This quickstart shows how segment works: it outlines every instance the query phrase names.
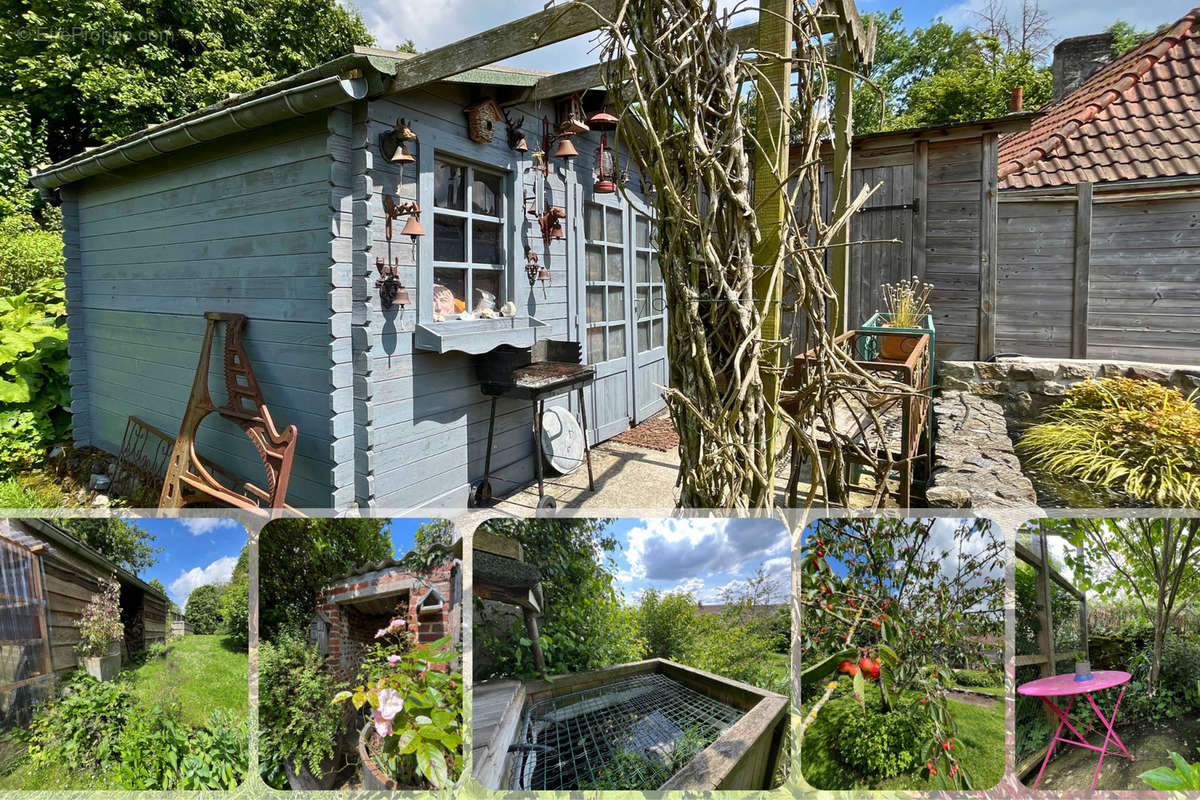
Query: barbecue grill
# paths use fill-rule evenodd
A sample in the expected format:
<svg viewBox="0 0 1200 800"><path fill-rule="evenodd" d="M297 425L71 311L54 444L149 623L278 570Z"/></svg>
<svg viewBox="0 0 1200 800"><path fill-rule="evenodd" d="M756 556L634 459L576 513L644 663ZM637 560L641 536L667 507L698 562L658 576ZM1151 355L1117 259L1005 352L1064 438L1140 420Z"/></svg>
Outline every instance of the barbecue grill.
<svg viewBox="0 0 1200 800"><path fill-rule="evenodd" d="M502 397L530 400L534 414L534 456L540 509L555 509L555 499L545 496L542 442L542 419L546 400L577 390L581 423L584 433L584 455L587 468L589 491L595 491L589 449L587 442L587 421L584 388L595 380L595 366L582 364L582 345L576 342L552 340L539 340L530 348L518 348L506 345L476 357L476 370L483 394L491 397L488 438L484 474L473 495L473 503L478 506L489 504L493 498L491 483L491 462L497 401Z"/></svg>

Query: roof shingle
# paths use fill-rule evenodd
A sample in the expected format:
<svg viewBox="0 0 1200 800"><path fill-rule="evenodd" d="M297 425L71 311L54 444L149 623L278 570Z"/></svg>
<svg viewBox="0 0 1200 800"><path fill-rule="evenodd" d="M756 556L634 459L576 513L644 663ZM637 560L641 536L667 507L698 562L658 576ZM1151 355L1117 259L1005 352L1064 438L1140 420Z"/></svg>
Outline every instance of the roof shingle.
<svg viewBox="0 0 1200 800"><path fill-rule="evenodd" d="M1103 182L1200 174L1200 8L1196 8L1172 25L1089 77L1079 88L1047 107L1026 132L1001 137L999 152L999 176L1001 189L1040 188L1075 184L1082 181Z"/></svg>

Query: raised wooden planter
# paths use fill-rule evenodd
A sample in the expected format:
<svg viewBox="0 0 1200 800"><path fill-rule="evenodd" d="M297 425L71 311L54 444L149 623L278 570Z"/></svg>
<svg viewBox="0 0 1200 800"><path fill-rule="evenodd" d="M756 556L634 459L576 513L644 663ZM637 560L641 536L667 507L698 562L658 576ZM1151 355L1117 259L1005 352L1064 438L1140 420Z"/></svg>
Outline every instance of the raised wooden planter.
<svg viewBox="0 0 1200 800"><path fill-rule="evenodd" d="M783 752L788 722L788 697L663 659L651 659L605 669L525 682L525 711L540 701L601 686L648 673L659 673L697 692L743 712L741 717L658 788L663 791L694 790L707 791L721 789L758 790L770 788L780 759L788 756Z"/></svg>

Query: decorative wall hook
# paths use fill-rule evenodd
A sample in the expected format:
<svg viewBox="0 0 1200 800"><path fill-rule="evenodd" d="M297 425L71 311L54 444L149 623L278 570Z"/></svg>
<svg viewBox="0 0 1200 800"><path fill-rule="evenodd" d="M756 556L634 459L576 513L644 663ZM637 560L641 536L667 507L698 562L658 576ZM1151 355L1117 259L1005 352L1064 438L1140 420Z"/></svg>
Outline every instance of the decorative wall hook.
<svg viewBox="0 0 1200 800"><path fill-rule="evenodd" d="M534 284L540 281L542 284L544 298L547 297L546 290L546 286L549 282L551 277L549 269L545 266L539 264L539 260L537 254L530 248L526 248L525 255L526 260L525 269L529 283L530 288L533 288Z"/></svg>
<svg viewBox="0 0 1200 800"><path fill-rule="evenodd" d="M550 205L549 201L545 201L545 210L538 218L543 241L548 246L552 240L565 239L565 233L561 222L566 218L566 213L562 208Z"/></svg>
<svg viewBox="0 0 1200 800"><path fill-rule="evenodd" d="M410 293L398 278L399 264L396 258L394 265L387 265L383 257L377 257L375 264L381 278L375 280L375 285L379 292L382 310L388 310L398 304L402 309L411 303Z"/></svg>
<svg viewBox="0 0 1200 800"><path fill-rule="evenodd" d="M385 194L383 200L386 221L385 230L385 236L388 241L392 241L393 231L393 220L405 215L410 216L400 234L408 235L415 245L417 237L424 235L423 227L419 221L421 210L417 202L399 201L394 196Z"/></svg>

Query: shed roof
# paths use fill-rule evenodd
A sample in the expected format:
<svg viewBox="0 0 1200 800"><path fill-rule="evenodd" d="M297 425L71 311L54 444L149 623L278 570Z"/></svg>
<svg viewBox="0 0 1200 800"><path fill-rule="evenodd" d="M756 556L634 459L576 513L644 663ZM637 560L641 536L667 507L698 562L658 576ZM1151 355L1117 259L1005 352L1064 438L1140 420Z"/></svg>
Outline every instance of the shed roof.
<svg viewBox="0 0 1200 800"><path fill-rule="evenodd" d="M1174 24L1159 32L1088 78L1079 88L1041 110L1045 112L1027 132L1003 137L999 149L999 177L1002 190L1063 186L1088 181L1096 183L1200 174L1200 8L1195 8Z"/></svg>
<svg viewBox="0 0 1200 800"><path fill-rule="evenodd" d="M26 519L20 521L34 531L38 537L78 556L100 568L116 575L119 581L135 586L146 592L158 597L165 603L169 602L167 595L139 578L128 570L116 564L93 548L71 535L64 529L50 520L42 519Z"/></svg>

